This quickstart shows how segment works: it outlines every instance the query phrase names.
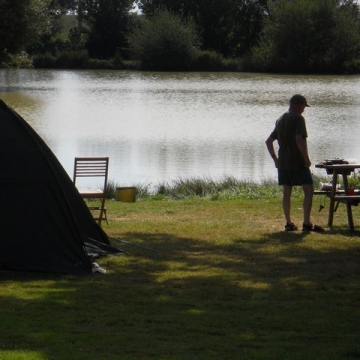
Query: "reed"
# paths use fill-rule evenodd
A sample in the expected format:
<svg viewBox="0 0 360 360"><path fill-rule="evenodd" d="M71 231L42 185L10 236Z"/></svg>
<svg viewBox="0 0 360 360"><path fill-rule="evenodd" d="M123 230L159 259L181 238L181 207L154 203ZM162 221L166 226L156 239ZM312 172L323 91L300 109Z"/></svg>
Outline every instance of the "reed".
<svg viewBox="0 0 360 360"><path fill-rule="evenodd" d="M138 184L134 185L137 189L137 198L145 200L169 198L178 200L193 197L206 198L211 200L224 199L236 199L240 198L253 199L269 198L281 196L282 188L277 184L277 180L273 178L264 178L261 182L257 182L247 179L238 179L232 176L225 176L219 179L205 178L180 178L173 180L161 182L155 185L149 184ZM116 187L122 186L111 180L108 184L108 193L107 198L111 199L116 198ZM314 188L320 188L320 183L329 181L324 177L314 176ZM302 195L302 191L300 187L295 187L293 196L298 197Z"/></svg>

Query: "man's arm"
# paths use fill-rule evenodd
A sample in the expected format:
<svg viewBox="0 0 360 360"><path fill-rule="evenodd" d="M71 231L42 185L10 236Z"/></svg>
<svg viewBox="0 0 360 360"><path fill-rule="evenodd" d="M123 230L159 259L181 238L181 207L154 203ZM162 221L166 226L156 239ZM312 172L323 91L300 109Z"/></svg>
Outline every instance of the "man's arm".
<svg viewBox="0 0 360 360"><path fill-rule="evenodd" d="M275 163L276 167L277 165L278 157L276 155L274 147L274 144L273 144L276 139L275 139L270 136L269 136L265 143L266 143L267 148L269 153L273 159Z"/></svg>
<svg viewBox="0 0 360 360"><path fill-rule="evenodd" d="M304 159L305 163L305 167L310 168L311 164L311 161L308 154L307 141L302 135L296 135L296 141L298 148L302 155Z"/></svg>

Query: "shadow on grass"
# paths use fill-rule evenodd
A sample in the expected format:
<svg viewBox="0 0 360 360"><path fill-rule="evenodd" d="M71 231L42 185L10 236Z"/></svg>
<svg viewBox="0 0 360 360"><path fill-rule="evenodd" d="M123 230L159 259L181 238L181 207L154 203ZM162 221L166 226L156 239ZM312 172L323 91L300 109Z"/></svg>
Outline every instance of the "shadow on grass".
<svg viewBox="0 0 360 360"><path fill-rule="evenodd" d="M167 233L129 233L122 239L160 251L156 253L119 242L118 246L127 251L127 255L101 259L102 267L109 267L109 274L82 277L46 274L11 272L0 272L1 297L0 302L2 325L0 332L0 350L9 352L24 351L36 352L39 359L245 359L360 359L358 324L360 319L359 304L360 245L354 237L345 238L340 246L333 246L331 242L337 242L336 230L322 234L288 233L283 232L265 234L259 239L253 241L239 237L222 245L185 237L177 237ZM307 236L314 237L309 247Z"/></svg>

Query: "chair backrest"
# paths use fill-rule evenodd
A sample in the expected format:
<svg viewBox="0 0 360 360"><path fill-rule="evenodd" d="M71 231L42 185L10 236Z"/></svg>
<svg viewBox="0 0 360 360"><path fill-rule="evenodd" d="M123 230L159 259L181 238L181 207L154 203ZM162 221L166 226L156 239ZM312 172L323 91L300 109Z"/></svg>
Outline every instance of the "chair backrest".
<svg viewBox="0 0 360 360"><path fill-rule="evenodd" d="M73 181L76 185L76 178L82 178L87 177L91 178L104 177L104 187L103 189L105 192L108 178L108 171L109 157L76 157L74 164L74 170Z"/></svg>

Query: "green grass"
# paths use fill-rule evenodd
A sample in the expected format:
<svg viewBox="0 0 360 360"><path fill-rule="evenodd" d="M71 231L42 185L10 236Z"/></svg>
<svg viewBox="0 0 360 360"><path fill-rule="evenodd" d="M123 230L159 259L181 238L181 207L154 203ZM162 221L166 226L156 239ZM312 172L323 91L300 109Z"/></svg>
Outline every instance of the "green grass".
<svg viewBox="0 0 360 360"><path fill-rule="evenodd" d="M163 196L154 195L131 203L107 202L109 225L104 224L104 229L110 237L126 241L112 240L113 244L126 251L124 256L100 258L99 264L110 272L106 275L80 276L0 271L0 359L12 360L17 359L111 359L300 359L360 359L360 328L360 254L358 209L354 208L356 235L348 233L345 206L340 205L334 220L335 227L322 234L287 233L283 231L284 223L279 196L220 198L216 201L210 197L192 197L176 200ZM322 212L317 211L320 198L315 198L313 216L314 223L326 226L328 203ZM302 225L301 196L295 196L293 204L293 221ZM157 251L149 251L127 243L146 247Z"/></svg>

